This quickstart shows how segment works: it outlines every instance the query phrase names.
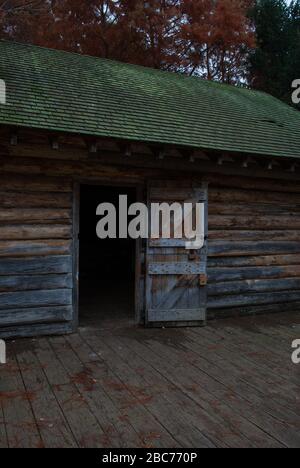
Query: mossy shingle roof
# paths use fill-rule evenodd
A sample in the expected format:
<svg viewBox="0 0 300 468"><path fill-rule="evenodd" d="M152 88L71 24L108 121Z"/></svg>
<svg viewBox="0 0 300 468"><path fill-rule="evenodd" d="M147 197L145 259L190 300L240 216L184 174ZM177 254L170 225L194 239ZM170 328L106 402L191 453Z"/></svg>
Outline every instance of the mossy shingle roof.
<svg viewBox="0 0 300 468"><path fill-rule="evenodd" d="M202 80L196 77L190 77L112 61L12 42L0 41L0 78L6 82L7 92L7 104L0 104L0 124L7 124L131 140L188 146L205 149L223 150L286 157L300 157L300 113L267 94Z"/></svg>

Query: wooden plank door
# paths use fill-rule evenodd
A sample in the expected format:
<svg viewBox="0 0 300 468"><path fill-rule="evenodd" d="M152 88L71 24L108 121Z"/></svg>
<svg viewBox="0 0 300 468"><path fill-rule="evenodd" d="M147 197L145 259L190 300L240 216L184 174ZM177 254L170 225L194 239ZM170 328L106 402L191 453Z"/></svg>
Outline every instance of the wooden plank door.
<svg viewBox="0 0 300 468"><path fill-rule="evenodd" d="M204 224L203 231L203 246L194 250L187 250L186 238L177 239L173 237L166 239L162 237L150 237L147 243L146 260L146 326L174 326L203 325L206 320L207 298L206 286L207 280L207 183L180 183L173 181L157 181L151 183L148 188L148 208L150 212L152 203L181 203L201 203L204 210L203 220Z"/></svg>

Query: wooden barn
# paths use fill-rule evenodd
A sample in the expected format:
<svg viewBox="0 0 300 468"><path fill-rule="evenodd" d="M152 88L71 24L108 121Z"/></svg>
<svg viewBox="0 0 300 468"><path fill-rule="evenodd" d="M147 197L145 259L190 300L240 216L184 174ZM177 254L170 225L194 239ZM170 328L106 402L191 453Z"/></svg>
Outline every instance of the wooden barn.
<svg viewBox="0 0 300 468"><path fill-rule="evenodd" d="M300 310L300 113L267 94L171 73L71 53L2 41L0 45L0 77L2 88L0 110L0 337L71 333L81 324L104 323L125 320L149 326L202 325L210 318ZM133 241L125 239L99 241L95 233L97 205L102 202L116 202L120 194L126 194L132 202L180 202L191 200L205 203L206 240L203 248L195 251L186 250L182 241L155 239Z"/></svg>

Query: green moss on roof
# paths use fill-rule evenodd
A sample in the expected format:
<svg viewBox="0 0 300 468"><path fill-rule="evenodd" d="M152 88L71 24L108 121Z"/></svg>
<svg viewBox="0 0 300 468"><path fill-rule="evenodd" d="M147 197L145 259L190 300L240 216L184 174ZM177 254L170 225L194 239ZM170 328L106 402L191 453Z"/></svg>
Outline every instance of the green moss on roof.
<svg viewBox="0 0 300 468"><path fill-rule="evenodd" d="M188 146L199 148L287 157L300 157L300 113L269 95L241 88L205 81L198 78L175 74L123 63L17 43L0 41L0 79L5 80L7 87L7 105L0 104L0 124L7 124L139 141Z"/></svg>

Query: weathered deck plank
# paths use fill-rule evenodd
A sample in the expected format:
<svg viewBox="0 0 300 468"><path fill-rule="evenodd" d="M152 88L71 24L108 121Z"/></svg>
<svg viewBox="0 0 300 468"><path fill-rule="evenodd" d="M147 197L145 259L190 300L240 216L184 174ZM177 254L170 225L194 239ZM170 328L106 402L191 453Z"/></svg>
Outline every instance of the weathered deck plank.
<svg viewBox="0 0 300 468"><path fill-rule="evenodd" d="M84 398L75 385L70 379L66 371L61 363L57 358L51 347L45 338L38 341L38 346L36 350L36 354L45 373L48 381L53 390L60 407L63 412L79 447L82 448L96 448L103 447L105 439L105 434Z"/></svg>
<svg viewBox="0 0 300 468"><path fill-rule="evenodd" d="M148 411L146 403L153 394L149 395L145 386L138 385L136 377L131 370L122 365L122 360L115 356L113 352L106 353L104 344L102 343L101 350L94 346L95 342L99 342L99 338L89 333L90 354L94 354L100 356L99 352L101 352L101 360L94 361L92 366L96 377L113 400L118 409L126 412L126 418L134 428L144 447L151 446L159 448L163 447L162 440L170 447L175 447L180 446L170 435L170 433L161 425L157 422L155 417ZM82 341L78 343L77 336L68 337L68 342L72 344L80 356L83 353L82 359L84 359L85 350L83 345L88 343ZM145 421L147 421L147 425L145 427Z"/></svg>
<svg viewBox="0 0 300 468"><path fill-rule="evenodd" d="M217 380L229 387L234 388L235 392L232 409L239 412L244 415L249 415L249 420L256 424L262 429L269 428L268 433L278 441L287 445L294 444L296 447L300 445L299 435L294 432L293 427L299 426L299 415L297 414L297 403L296 399L291 400L289 397L289 386L283 387L270 380L267 375L263 379L263 375L257 377L258 368L253 367L250 362L245 361L243 368L234 357L234 353L228 353L223 351L222 358L217 359L218 365L216 368L210 361L206 371ZM205 368L202 361L200 364L196 360L195 364L201 365L201 369ZM245 372L245 368L250 371L249 376ZM223 358L226 354L228 357L228 362ZM241 406L241 399L246 400ZM252 410L253 415L251 415L251 406ZM203 356L203 348L201 351Z"/></svg>
<svg viewBox="0 0 300 468"><path fill-rule="evenodd" d="M281 407L286 408L290 407L293 411L298 413L295 396L290 395L291 385L287 389L286 381L279 376L267 369L262 369L245 356L240 353L238 357L235 346L224 346L224 340L220 341L216 341L214 346L212 346L212 340L208 341L202 336L202 348L199 344L199 338L196 334L191 348L202 356L204 355L204 349L206 349L205 356L209 363L213 362L217 366L216 373L225 383L229 377L234 380L234 384L242 387L241 394L248 398L248 394L252 397L262 398L267 401L267 407L273 399L276 407L275 412ZM206 347L212 347L208 352ZM227 361L223 358L227 355ZM245 372L246 369L252 372ZM263 356L268 356L264 352ZM283 399L280 395L284 395Z"/></svg>
<svg viewBox="0 0 300 468"><path fill-rule="evenodd" d="M189 427L196 427L200 434L196 434L198 445L200 444L200 437L205 438L218 447L228 447L220 432L220 426L214 415L209 415L203 408L193 404L192 400L185 395L182 391L155 368L143 358L143 353L141 353L138 344L129 339L122 337L122 339L113 341L109 340L109 345L118 352L120 358L131 364L131 374L139 375L150 389L155 389L152 393L152 398L147 401L148 408L157 418L163 424L168 426L170 431L179 439L185 438L186 424L188 423ZM174 415L174 408L177 409Z"/></svg>
<svg viewBox="0 0 300 468"><path fill-rule="evenodd" d="M55 396L53 389L48 382L43 369L40 364L36 356L34 350L37 343L23 340L17 342L13 345L21 370L22 378L25 385L26 391L34 395L32 399L32 406L42 437L44 446L47 448L51 447L60 448L65 447L70 448L77 447L76 441L67 423L64 415Z"/></svg>
<svg viewBox="0 0 300 468"><path fill-rule="evenodd" d="M5 423L7 442L4 438L4 445L15 448L30 447L38 448L43 446L38 426L32 410L31 402L34 397L33 393L27 391L22 380L20 369L14 357L10 353L9 358L9 364L1 370L0 391L3 414L3 420ZM0 428L0 440L3 440L4 435Z"/></svg>
<svg viewBox="0 0 300 468"><path fill-rule="evenodd" d="M7 438L6 427L5 422L3 409L2 405L2 401L0 404L0 449L7 448L8 448L8 442Z"/></svg>
<svg viewBox="0 0 300 468"><path fill-rule="evenodd" d="M194 447L192 446L207 447L216 447L209 438L202 434L200 428L191 424L191 418L186 417L179 405L176 410L176 414L174 414L172 402L163 396L167 390L166 383L163 388L157 389L157 379L151 379L150 383L142 376L137 373L134 368L130 367L123 358L126 352L123 346L121 355L115 352L116 348L111 336L107 339L111 344L113 348L107 347L102 336L101 339L101 346L98 348L99 337L89 335L89 339L94 349L98 349L103 356L104 361L113 369L122 388L127 389L130 395L129 398L133 400L132 404L134 408L142 405L148 413L148 424L146 432L142 420L139 426L139 432L145 441L152 439L153 446L164 447L166 443L166 433L170 434L167 439L170 439L169 447L179 446ZM156 420L160 421L160 427L155 421ZM174 439L171 439L170 433ZM165 441L163 444L162 439Z"/></svg>
<svg viewBox="0 0 300 468"><path fill-rule="evenodd" d="M291 342L300 337L300 318L298 314L279 314L274 316L223 320L211 324L206 328L154 330L139 329L127 326L102 328L100 323L81 329L78 334L62 337L19 340L8 344L8 364L0 367L0 447L180 447L300 447L300 412L299 403L300 367L291 363Z"/></svg>
<svg viewBox="0 0 300 468"><path fill-rule="evenodd" d="M90 356L90 362L82 362L66 340L62 338L51 339L51 343L58 358L62 360L68 372L70 379L75 383L93 411L97 418L106 435L106 445L118 447L134 447L140 445L141 441L125 414L117 408L110 391L107 391L102 384L101 375L106 375L105 367L96 376L95 367L95 356Z"/></svg>
<svg viewBox="0 0 300 468"><path fill-rule="evenodd" d="M240 398L234 393L234 404L231 405L232 387L224 384L211 377L206 368L202 369L194 365L190 359L182 353L178 353L176 349L164 350L162 344L152 341L147 343L154 354L151 354L151 360L156 360L156 366L161 369L161 373L167 375L170 380L178 385L182 392L194 401L194 403L205 408L213 415L224 416L218 421L224 432L223 437L227 442L229 446L237 446L241 445L244 447L254 444L256 440L260 440L260 444L264 444L272 446L277 446L276 441L267 437L263 437L261 431L257 429L255 423L248 416L252 414L251 409L247 408L247 402L242 400L241 404L245 407L245 412L241 413L236 410L236 405ZM250 440L245 438L240 428L247 426L246 433L251 435ZM148 354L144 351L144 355Z"/></svg>

